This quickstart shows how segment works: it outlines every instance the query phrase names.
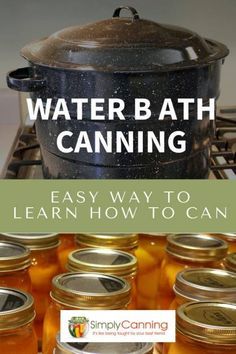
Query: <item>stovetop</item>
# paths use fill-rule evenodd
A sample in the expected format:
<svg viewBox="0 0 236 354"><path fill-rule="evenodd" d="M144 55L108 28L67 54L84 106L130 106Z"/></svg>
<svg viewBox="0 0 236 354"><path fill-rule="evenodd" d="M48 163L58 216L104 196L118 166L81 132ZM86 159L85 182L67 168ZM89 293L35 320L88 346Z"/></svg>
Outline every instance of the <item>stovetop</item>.
<svg viewBox="0 0 236 354"><path fill-rule="evenodd" d="M221 107L217 110L216 121L216 133L212 144L211 159L211 168L210 179L236 179L236 106L232 106L230 107ZM9 179L39 179L43 178L42 171L42 164L39 146L35 132L34 127L25 127L16 145L13 155L9 162L8 169L4 178Z"/></svg>
<svg viewBox="0 0 236 354"><path fill-rule="evenodd" d="M216 131L215 138L212 145L211 160L211 171L215 178L220 179L236 179L236 105L231 107L222 107L218 109L216 119Z"/></svg>

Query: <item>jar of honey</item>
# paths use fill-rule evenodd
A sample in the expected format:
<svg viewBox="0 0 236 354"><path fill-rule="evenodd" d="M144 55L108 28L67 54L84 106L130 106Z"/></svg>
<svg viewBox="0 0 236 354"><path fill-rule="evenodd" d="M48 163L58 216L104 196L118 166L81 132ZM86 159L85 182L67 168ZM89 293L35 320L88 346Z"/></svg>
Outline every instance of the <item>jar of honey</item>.
<svg viewBox="0 0 236 354"><path fill-rule="evenodd" d="M129 309L136 309L136 281L137 265L137 261L136 257L126 252L110 249L95 249L87 248L73 251L68 257L67 270L71 272L93 272L117 276L125 278L130 284L132 289L131 292L131 301L129 305Z"/></svg>
<svg viewBox="0 0 236 354"><path fill-rule="evenodd" d="M37 343L37 339L33 325L33 321L35 316L33 299L32 296L27 293L11 288L0 288L0 354L37 354L38 350Z"/></svg>
<svg viewBox="0 0 236 354"><path fill-rule="evenodd" d="M31 280L29 274L29 268L31 263L30 254L30 250L22 245L16 243L4 241L0 241L0 287L4 287L17 288L17 289L29 292L31 291Z"/></svg>
<svg viewBox="0 0 236 354"><path fill-rule="evenodd" d="M128 342L108 343L110 342L104 343L60 343L58 335L57 338L57 342L54 354L108 354L106 353L113 354L153 354L153 343L137 343L133 342L133 343Z"/></svg>
<svg viewBox="0 0 236 354"><path fill-rule="evenodd" d="M106 248L115 249L127 252L134 254L136 249L138 245L138 235L136 234L77 234L75 238L76 242L78 248Z"/></svg>
<svg viewBox="0 0 236 354"><path fill-rule="evenodd" d="M236 233L216 233L212 234L209 234L215 236L224 240L227 242L229 247L228 252L231 253L235 253L236 251Z"/></svg>
<svg viewBox="0 0 236 354"><path fill-rule="evenodd" d="M156 306L156 301L158 294L158 289L160 274L160 270L162 261L165 255L165 250L167 234L162 234L139 234L139 242L137 250L136 249L135 254L138 260L137 292L137 309L148 309L153 310Z"/></svg>
<svg viewBox="0 0 236 354"><path fill-rule="evenodd" d="M60 244L57 251L58 252L58 256L60 267L62 272L66 272L66 266L67 260L69 253L76 249L77 248L75 242L75 234L66 234L62 233L64 234L59 234Z"/></svg>
<svg viewBox="0 0 236 354"><path fill-rule="evenodd" d="M93 309L110 310L126 309L130 301L131 293L131 288L128 282L122 278L95 273L65 273L57 276L53 278L51 296L52 301L46 312L43 330L43 345L42 349L43 354L52 354L56 344L56 335L60 328L60 310L80 309L87 310Z"/></svg>
<svg viewBox="0 0 236 354"><path fill-rule="evenodd" d="M176 280L173 289L175 294L175 298L171 304L170 307L171 310L175 310L182 304L189 301L193 301L197 302L202 301L219 301L236 303L236 274L225 270L220 269L198 268L190 268L184 270L177 274Z"/></svg>
<svg viewBox="0 0 236 354"><path fill-rule="evenodd" d="M200 234L178 234L176 235L168 235L167 240L166 255L162 262L159 289L157 303L157 308L164 309L168 309L175 296L174 295L173 288L177 273L186 268L200 267L215 268L223 268L223 260L227 254L228 246L226 242L222 240L212 236Z"/></svg>
<svg viewBox="0 0 236 354"><path fill-rule="evenodd" d="M176 326L177 328L176 343L165 343L163 347L163 354L224 354L236 353L236 305L227 303L212 302L194 303L190 302L182 305L177 309L176 316Z"/></svg>
<svg viewBox="0 0 236 354"><path fill-rule="evenodd" d="M42 336L43 319L47 308L49 306L50 300L51 281L54 276L60 273L60 268L58 258L57 249L59 245L59 238L57 234L3 234L4 239L10 240L21 243L29 248L31 252L31 265L29 270L32 286L32 293L35 302L36 318L34 324L39 341L41 340Z"/></svg>
<svg viewBox="0 0 236 354"><path fill-rule="evenodd" d="M224 261L224 265L225 269L227 269L229 271L236 273L236 253L230 253L232 254L228 254Z"/></svg>

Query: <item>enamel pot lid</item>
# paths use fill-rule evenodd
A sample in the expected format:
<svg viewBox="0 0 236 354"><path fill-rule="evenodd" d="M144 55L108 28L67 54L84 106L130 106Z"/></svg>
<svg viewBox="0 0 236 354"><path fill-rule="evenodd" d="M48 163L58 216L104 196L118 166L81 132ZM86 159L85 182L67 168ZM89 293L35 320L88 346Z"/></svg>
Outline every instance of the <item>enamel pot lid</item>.
<svg viewBox="0 0 236 354"><path fill-rule="evenodd" d="M81 26L70 27L59 31L45 38L33 42L25 46L21 52L22 56L30 62L34 64L56 68L72 69L77 70L90 70L106 72L122 72L171 71L204 66L208 65L227 56L229 52L226 46L218 42L209 39L205 39L190 30L175 26L161 24L141 18L137 11L133 7L123 6L115 9L112 18L96 22Z"/></svg>

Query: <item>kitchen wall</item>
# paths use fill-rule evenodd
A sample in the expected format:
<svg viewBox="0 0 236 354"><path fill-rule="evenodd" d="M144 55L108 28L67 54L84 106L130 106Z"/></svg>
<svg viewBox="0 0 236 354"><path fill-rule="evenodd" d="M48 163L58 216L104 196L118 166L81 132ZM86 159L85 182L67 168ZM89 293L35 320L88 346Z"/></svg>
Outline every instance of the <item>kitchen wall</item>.
<svg viewBox="0 0 236 354"><path fill-rule="evenodd" d="M5 73L10 70L27 64L20 58L19 53L20 48L32 40L46 36L64 27L98 20L112 16L113 11L115 7L125 4L136 7L142 17L165 23L174 24L189 28L204 36L224 42L230 48L231 54L227 59L223 68L222 79L220 103L229 105L236 104L236 8L236 0L124 0L24 0L0 0L0 88L6 88L5 77Z"/></svg>

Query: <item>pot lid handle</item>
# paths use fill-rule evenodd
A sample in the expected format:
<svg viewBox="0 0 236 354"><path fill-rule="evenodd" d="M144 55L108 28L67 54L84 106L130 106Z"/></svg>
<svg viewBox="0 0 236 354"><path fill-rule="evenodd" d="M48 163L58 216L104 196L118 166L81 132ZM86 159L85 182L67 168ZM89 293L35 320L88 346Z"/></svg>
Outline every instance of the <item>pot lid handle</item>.
<svg viewBox="0 0 236 354"><path fill-rule="evenodd" d="M113 18L120 17L120 14L121 10L127 10L131 12L133 16L133 20L137 20L140 19L139 15L136 9L132 7L128 6L121 6L117 8L116 8L113 14Z"/></svg>

